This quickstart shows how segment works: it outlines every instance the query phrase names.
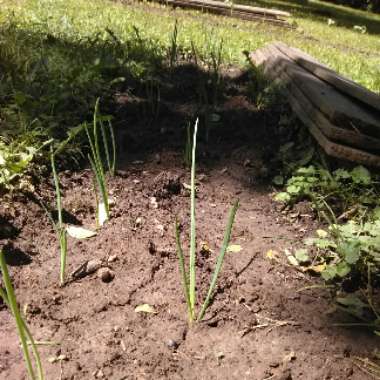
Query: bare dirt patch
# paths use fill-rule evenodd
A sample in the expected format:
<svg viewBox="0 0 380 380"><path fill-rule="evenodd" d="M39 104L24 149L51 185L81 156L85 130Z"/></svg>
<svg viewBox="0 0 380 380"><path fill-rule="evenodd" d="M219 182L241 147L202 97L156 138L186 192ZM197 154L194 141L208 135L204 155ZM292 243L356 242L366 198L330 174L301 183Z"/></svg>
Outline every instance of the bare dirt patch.
<svg viewBox="0 0 380 380"><path fill-rule="evenodd" d="M242 246L241 252L228 254L219 280L215 298L202 323L189 326L175 251L174 222L176 214L182 223L182 236L188 244L189 211L189 195L184 184L189 183L189 170L183 167L183 129L177 128L179 111L189 99L175 105L176 113L168 112L161 116L160 123L150 122L144 126L136 120L122 137L121 146L125 148L117 175L109 180L109 192L115 200L111 219L94 238L81 241L69 239L68 284L59 288L59 255L56 237L43 210L33 198L20 198L0 204L0 244L5 250L19 301L36 340L56 343L40 347L48 379L80 380L93 379L283 379L368 379L366 375L353 365L352 356L369 357L377 344L376 337L365 331L335 327L333 323L345 321L344 317L331 313L331 300L326 290L296 291L319 281L288 267L282 257L282 264L269 262L265 252L271 249L279 251L301 246L303 238L311 234L318 224L306 210L291 219L272 202L272 187L266 183L268 154L276 148L276 138L266 132L272 115L261 115L236 92L226 98L229 109L219 110L228 128L211 132L211 143L206 144L201 135L199 143L197 211L198 250L197 277L199 302L205 294L222 239L230 204L238 197L241 203L231 241ZM60 172L66 221L94 229L94 206L92 175L89 170ZM12 380L25 379L24 366L13 323L5 307L0 306L0 378ZM96 273L73 277L69 275L94 258L112 271L114 277L105 283ZM52 184L47 180L35 191L38 196L53 202ZM135 313L135 306L146 303L155 307L157 314ZM212 252L201 252L201 242L206 242ZM52 363L48 358L62 358Z"/></svg>

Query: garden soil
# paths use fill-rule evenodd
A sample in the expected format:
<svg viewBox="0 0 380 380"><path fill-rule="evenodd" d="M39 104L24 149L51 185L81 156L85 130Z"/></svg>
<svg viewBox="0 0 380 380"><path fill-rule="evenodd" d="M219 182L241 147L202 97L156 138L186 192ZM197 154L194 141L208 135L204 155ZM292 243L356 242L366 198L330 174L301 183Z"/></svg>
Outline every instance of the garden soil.
<svg viewBox="0 0 380 380"><path fill-rule="evenodd" d="M111 218L91 239L77 240L69 237L65 287L59 287L59 249L56 236L48 218L38 202L54 205L53 182L48 178L41 180L32 194L5 199L0 206L0 244L4 249L18 300L36 340L42 343L39 347L48 380L127 379L199 379L308 380L337 379L361 380L371 378L355 365L355 357L371 358L378 342L374 334L365 330L335 325L351 321L346 315L336 311L329 290L323 287L320 279L289 265L283 250L301 248L303 239L312 235L319 225L311 207L303 203L290 210L285 210L273 201L273 188L268 179L268 162L278 149L277 138L266 129L273 116L260 113L242 93L231 91L219 112L224 126L214 126L207 143L202 128L199 135L197 179L197 304L198 310L206 293L223 237L231 204L238 198L240 203L230 243L241 247L227 254L213 301L202 322L189 325L176 252L174 226L176 215L180 222L183 245L187 256L189 240L189 169L184 166L183 149L185 138L185 124L177 123L192 106L190 101L175 105L175 116L169 103L163 103L158 120L142 121L129 119L126 103L133 107L137 106L126 93L117 95L117 121L126 117L127 132L118 134L119 163L116 175L108 179L109 192L112 198ZM60 171L62 185L65 222L95 230L95 201L93 189L93 176L89 169ZM10 380L27 379L14 323L3 304L0 308L0 378ZM85 272L86 263L96 260L103 268L93 273ZM146 304L151 305L153 313L136 312L135 307Z"/></svg>

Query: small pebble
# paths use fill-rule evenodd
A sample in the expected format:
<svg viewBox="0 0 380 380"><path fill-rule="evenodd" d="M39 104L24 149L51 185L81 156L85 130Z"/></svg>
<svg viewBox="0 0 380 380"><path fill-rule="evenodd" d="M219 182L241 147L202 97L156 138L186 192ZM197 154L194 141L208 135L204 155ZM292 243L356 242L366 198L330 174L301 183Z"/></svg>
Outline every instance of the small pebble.
<svg viewBox="0 0 380 380"><path fill-rule="evenodd" d="M114 255L109 256L108 261L107 259L108 263L110 263L114 262L118 260L118 256L116 254Z"/></svg>
<svg viewBox="0 0 380 380"><path fill-rule="evenodd" d="M171 339L167 340L166 344L169 348L174 350L178 348L179 344L174 340Z"/></svg>
<svg viewBox="0 0 380 380"><path fill-rule="evenodd" d="M107 283L111 282L114 278L115 276L114 272L113 272L108 268L100 268L98 272L98 276L103 282Z"/></svg>
<svg viewBox="0 0 380 380"><path fill-rule="evenodd" d="M88 262L86 266L86 274L90 274L95 272L102 267L102 262L98 259L94 259L89 261Z"/></svg>

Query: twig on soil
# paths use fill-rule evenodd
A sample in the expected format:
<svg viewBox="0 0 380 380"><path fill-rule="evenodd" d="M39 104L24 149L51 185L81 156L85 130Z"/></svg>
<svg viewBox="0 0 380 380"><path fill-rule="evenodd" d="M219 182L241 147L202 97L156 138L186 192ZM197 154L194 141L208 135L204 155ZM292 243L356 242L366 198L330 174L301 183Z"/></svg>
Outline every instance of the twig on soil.
<svg viewBox="0 0 380 380"><path fill-rule="evenodd" d="M334 286L332 285L323 285L315 284L317 285L312 285L303 287L295 291L298 293L308 290L317 289L327 289L334 288Z"/></svg>
<svg viewBox="0 0 380 380"><path fill-rule="evenodd" d="M241 338L248 334L249 333L258 329L263 328L270 327L270 328L267 332L267 333L271 332L274 328L279 327L291 325L292 326L298 326L302 325L298 322L290 321L283 321L275 320L265 317L262 318L268 320L268 323L264 323L253 326L249 326L243 330L242 329L239 333Z"/></svg>
<svg viewBox="0 0 380 380"><path fill-rule="evenodd" d="M371 376L375 379L380 379L380 366L366 358L365 359L360 357L355 356L351 359L352 363L365 373Z"/></svg>

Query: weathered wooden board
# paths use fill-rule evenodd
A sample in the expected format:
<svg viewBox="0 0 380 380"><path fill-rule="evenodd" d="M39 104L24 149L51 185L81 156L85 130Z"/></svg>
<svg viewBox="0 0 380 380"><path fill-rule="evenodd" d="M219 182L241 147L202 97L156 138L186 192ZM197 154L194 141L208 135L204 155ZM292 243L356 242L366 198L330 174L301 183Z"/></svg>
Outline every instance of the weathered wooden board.
<svg viewBox="0 0 380 380"><path fill-rule="evenodd" d="M321 63L315 60L315 58L296 48L290 47L283 43L279 42L274 44L279 50L290 58L299 65L312 73L319 78L327 82L333 86L338 90L379 111L380 111L380 95L370 91L351 80L340 75Z"/></svg>
<svg viewBox="0 0 380 380"><path fill-rule="evenodd" d="M316 123L315 118L311 116L310 107L314 108L313 106L301 92L292 91L295 87L289 87L286 83L284 89L290 104L293 110L304 124L307 126L310 132L325 152L330 156L355 162L371 166L380 167L380 156L367 152L363 150L345 146L329 140L320 129L321 125ZM291 79L276 61L276 55L267 48L256 51L250 54L251 61L257 65L263 65L264 74L281 85L285 82L292 83ZM334 126L326 119L333 131L328 130L326 123L321 127L324 131L338 139L349 139L349 137L355 137L355 139L363 139L360 143L365 142L367 138L369 142L373 146L377 147L378 141L367 136L359 136L353 132L340 129Z"/></svg>
<svg viewBox="0 0 380 380"><path fill-rule="evenodd" d="M284 19L290 16L290 14L286 12L262 8L239 5L234 5L232 6L219 1L201 0L154 0L166 5L170 5L174 7L179 7L187 9L192 9L204 11L215 14L238 18L247 20L268 22L277 25L290 28L295 27Z"/></svg>
<svg viewBox="0 0 380 380"><path fill-rule="evenodd" d="M354 100L337 91L332 86L316 77L312 74L295 63L288 57L280 52L277 48L272 45L266 47L274 54L281 54L277 64L288 74L303 93L312 103L318 109L335 125L350 130L355 130L368 135L376 137L380 137L380 114L369 110Z"/></svg>
<svg viewBox="0 0 380 380"><path fill-rule="evenodd" d="M264 73L273 80L277 80L281 85L285 87L287 93L293 97L287 99L289 100L291 106L295 110L301 107L303 111L307 113L314 124L318 126L325 136L334 141L347 144L351 146L368 150L380 150L380 140L357 132L358 131L347 130L333 125L303 94L297 86L290 78L285 71L281 70L281 66L277 64L278 54L272 54L268 49L264 48L251 54L251 58L257 63L261 64L265 61ZM297 104L294 104L294 99L297 99Z"/></svg>
<svg viewBox="0 0 380 380"><path fill-rule="evenodd" d="M229 4L225 2L214 0L185 0L186 3L190 4L194 4L202 6L208 6L217 7L221 9L225 9L231 11L237 11L268 16L266 17L286 18L291 16L289 12L272 9L257 7L250 6L237 4ZM170 3L172 2L176 3L176 0L164 0L164 2Z"/></svg>

